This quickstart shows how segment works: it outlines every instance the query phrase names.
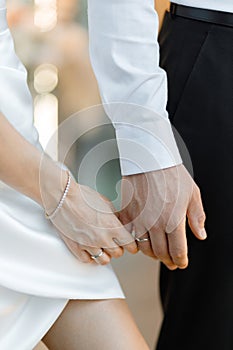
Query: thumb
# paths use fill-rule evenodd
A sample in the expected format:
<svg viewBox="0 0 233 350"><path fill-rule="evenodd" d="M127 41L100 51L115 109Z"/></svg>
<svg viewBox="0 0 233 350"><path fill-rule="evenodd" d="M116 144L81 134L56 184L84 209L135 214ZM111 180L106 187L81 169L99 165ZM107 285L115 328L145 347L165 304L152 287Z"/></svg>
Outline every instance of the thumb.
<svg viewBox="0 0 233 350"><path fill-rule="evenodd" d="M188 222L191 229L194 234L198 239L203 240L207 238L207 236L206 231L204 226L205 224L206 216L204 211L200 192L199 188L195 185L193 192L188 208L187 212Z"/></svg>

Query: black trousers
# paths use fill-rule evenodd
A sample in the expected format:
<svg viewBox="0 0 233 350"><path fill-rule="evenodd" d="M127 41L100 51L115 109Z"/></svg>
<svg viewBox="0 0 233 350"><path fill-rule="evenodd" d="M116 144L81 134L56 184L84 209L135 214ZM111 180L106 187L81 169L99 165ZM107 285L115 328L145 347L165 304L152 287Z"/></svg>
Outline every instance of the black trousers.
<svg viewBox="0 0 233 350"><path fill-rule="evenodd" d="M206 226L208 237L205 242L198 241L187 226L190 265L186 270L178 270L171 272L162 265L160 279L161 285L161 296L164 312L164 319L158 343L157 350L168 350L172 349L187 350L233 350L233 28L177 17L173 17L167 12L159 38L161 49L161 66L166 70L168 77L168 109L171 121L185 142L190 154L194 171L194 178L201 190L207 219Z"/></svg>

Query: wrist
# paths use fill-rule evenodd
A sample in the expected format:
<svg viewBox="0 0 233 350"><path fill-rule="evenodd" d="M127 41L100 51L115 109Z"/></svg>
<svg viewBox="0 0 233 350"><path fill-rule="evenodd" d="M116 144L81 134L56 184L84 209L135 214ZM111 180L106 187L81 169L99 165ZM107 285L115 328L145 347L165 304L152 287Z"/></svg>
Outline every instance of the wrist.
<svg viewBox="0 0 233 350"><path fill-rule="evenodd" d="M64 193L67 183L68 179L68 175L67 170L62 169L58 164L49 159L47 159L42 161L40 169L39 185L38 202L44 209L46 213L51 213L55 210L59 203Z"/></svg>
<svg viewBox="0 0 233 350"><path fill-rule="evenodd" d="M60 199L54 210L50 212L45 212L45 215L48 220L53 220L56 216L58 212L62 207L65 201L70 189L71 183L71 175L69 171L66 171L67 177L67 182L61 198Z"/></svg>

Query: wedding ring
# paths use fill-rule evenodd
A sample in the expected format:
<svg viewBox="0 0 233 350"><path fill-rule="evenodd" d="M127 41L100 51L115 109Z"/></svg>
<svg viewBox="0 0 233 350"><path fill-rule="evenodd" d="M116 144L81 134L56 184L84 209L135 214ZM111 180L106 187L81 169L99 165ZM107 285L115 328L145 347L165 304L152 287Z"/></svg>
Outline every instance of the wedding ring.
<svg viewBox="0 0 233 350"><path fill-rule="evenodd" d="M104 252L101 248L100 251L97 255L90 255L93 260L95 260L101 257L102 255L103 257Z"/></svg>
<svg viewBox="0 0 233 350"><path fill-rule="evenodd" d="M143 242L147 242L151 239L147 238L141 238L135 237L135 239L136 241L141 243Z"/></svg>

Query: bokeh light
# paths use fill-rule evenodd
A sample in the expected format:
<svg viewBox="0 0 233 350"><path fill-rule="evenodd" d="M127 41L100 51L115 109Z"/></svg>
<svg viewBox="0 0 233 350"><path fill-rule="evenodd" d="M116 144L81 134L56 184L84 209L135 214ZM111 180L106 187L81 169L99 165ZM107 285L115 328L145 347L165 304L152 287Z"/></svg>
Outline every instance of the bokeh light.
<svg viewBox="0 0 233 350"><path fill-rule="evenodd" d="M44 32L52 30L56 25L57 23L57 1L55 0L35 0L35 5L34 22L35 26L40 29L40 31Z"/></svg>
<svg viewBox="0 0 233 350"><path fill-rule="evenodd" d="M40 64L42 65L38 66L34 72L34 87L36 91L40 94L52 92L56 87L58 83L58 71L56 66L51 64Z"/></svg>
<svg viewBox="0 0 233 350"><path fill-rule="evenodd" d="M43 94L36 96L34 103L34 119L35 125L39 133L39 137L41 145L45 149L47 144L51 137L57 131L58 123L58 101L57 97L52 94ZM53 139L53 145L49 149L49 154L53 159L57 159L58 146L57 145L58 140L56 135Z"/></svg>

